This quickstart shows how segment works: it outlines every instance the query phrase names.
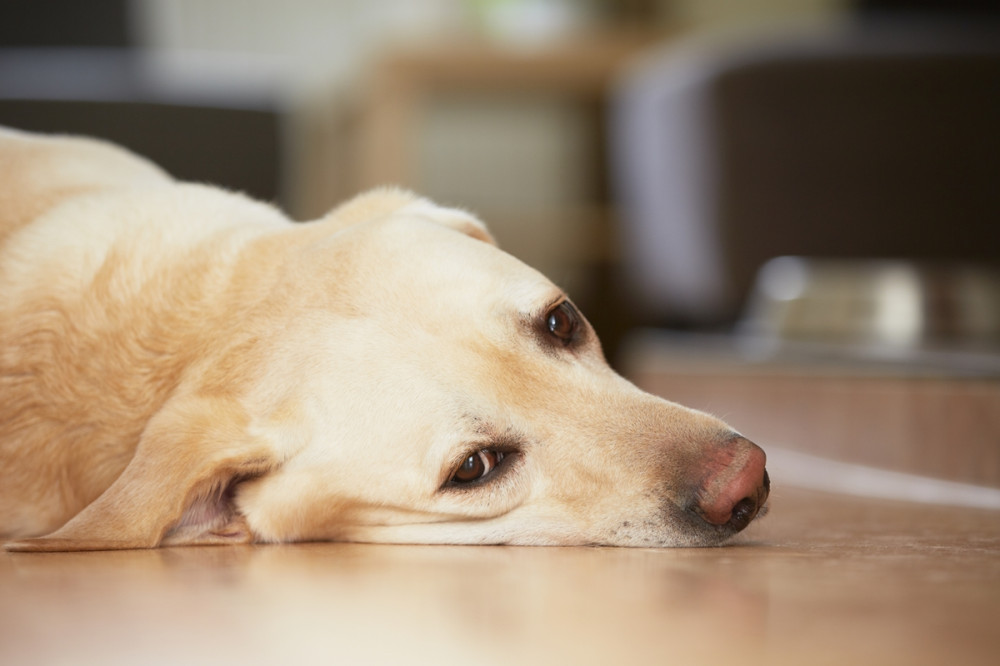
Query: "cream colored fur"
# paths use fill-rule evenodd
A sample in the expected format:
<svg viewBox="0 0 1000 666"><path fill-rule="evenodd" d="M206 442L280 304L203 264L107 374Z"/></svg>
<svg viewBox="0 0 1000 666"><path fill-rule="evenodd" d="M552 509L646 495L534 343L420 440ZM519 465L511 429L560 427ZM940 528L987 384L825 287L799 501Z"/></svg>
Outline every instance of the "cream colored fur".
<svg viewBox="0 0 1000 666"><path fill-rule="evenodd" d="M179 183L140 157L98 141L0 130L0 538L15 550L141 548L172 544L262 542L338 539L382 542L667 545L718 543L729 534L694 525L686 508L699 457L735 437L731 428L709 416L644 394L610 370L586 321L572 347L549 338L545 316L567 297L543 276L496 248L484 226L472 216L397 190L371 191L311 223L291 223L277 209L213 187ZM508 454L493 476L466 486L448 482L457 465L476 451L501 448Z"/></svg>

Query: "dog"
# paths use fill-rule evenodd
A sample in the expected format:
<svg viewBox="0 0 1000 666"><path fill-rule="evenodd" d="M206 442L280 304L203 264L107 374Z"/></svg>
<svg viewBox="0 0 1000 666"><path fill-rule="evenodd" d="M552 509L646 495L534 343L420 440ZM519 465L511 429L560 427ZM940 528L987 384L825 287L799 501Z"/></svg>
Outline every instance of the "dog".
<svg viewBox="0 0 1000 666"><path fill-rule="evenodd" d="M391 543L658 546L720 545L764 512L770 486L764 452L719 419L644 393L611 370L591 326L566 295L542 275L500 250L477 217L388 187L360 195L313 222L293 223L272 206L213 186L178 182L144 158L99 140L0 130L0 538L10 552L152 548L161 546L334 540Z"/></svg>

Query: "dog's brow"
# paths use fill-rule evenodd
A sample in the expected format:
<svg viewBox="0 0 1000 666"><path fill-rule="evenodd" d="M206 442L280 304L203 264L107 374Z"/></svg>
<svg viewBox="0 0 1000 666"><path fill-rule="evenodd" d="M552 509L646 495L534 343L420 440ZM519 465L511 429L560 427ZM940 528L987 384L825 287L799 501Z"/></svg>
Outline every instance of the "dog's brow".
<svg viewBox="0 0 1000 666"><path fill-rule="evenodd" d="M539 309L535 310L533 314L541 316L550 311L564 301L568 300L568 296L564 293L558 292L555 294L550 296Z"/></svg>
<svg viewBox="0 0 1000 666"><path fill-rule="evenodd" d="M499 426L493 422L478 416L468 414L467 418L473 423L473 431L477 436L482 437L485 442L498 445L514 447L523 445L526 439L525 435L513 425Z"/></svg>
<svg viewBox="0 0 1000 666"><path fill-rule="evenodd" d="M550 311L563 301L568 300L567 295L560 291L547 291L541 297L529 300L530 305L518 312L519 319L527 326L533 326Z"/></svg>

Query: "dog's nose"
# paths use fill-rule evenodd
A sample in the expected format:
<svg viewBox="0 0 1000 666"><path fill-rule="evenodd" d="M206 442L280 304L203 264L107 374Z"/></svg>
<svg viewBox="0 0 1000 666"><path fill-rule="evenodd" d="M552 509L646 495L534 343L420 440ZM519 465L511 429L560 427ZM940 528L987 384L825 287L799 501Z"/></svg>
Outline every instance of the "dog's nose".
<svg viewBox="0 0 1000 666"><path fill-rule="evenodd" d="M719 526L725 526L737 531L746 527L758 513L768 497L770 484L766 468L766 456L763 450L748 440L738 436L711 456L706 466L707 472L696 499L696 510L706 522Z"/></svg>

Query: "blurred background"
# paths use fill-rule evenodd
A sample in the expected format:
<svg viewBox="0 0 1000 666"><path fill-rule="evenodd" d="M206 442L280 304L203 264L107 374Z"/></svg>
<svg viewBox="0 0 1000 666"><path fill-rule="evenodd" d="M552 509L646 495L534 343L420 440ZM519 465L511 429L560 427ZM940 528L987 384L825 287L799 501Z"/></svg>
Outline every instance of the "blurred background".
<svg viewBox="0 0 1000 666"><path fill-rule="evenodd" d="M6 0L0 7L0 124L40 131L82 133L109 138L153 159L181 179L211 181L279 204L298 220L312 219L365 187L394 183L482 216L507 251L542 270L569 291L595 325L612 362L648 389L744 423L747 433L832 457L1000 487L1000 128L1000 13L987 0L382 0ZM958 440L971 450L957 462L950 443Z"/></svg>

